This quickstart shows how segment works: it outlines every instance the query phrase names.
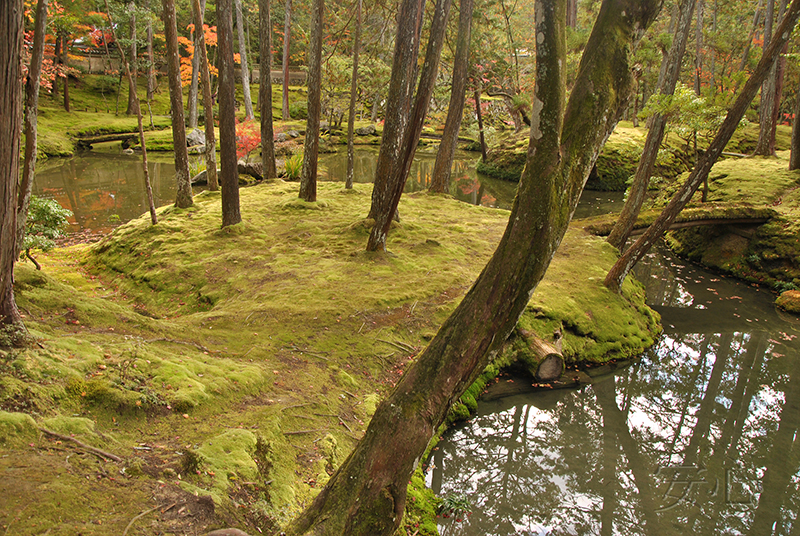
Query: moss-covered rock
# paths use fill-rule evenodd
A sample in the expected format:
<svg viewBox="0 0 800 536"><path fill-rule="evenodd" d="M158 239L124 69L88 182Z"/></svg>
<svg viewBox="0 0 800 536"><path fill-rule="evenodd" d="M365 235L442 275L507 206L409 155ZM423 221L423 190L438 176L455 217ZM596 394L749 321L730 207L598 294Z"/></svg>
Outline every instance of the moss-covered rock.
<svg viewBox="0 0 800 536"><path fill-rule="evenodd" d="M15 412L8 412L0 410L0 445L7 447L18 447L28 443L36 441L38 436L38 429L33 418L27 414Z"/></svg>
<svg viewBox="0 0 800 536"><path fill-rule="evenodd" d="M800 291L796 290L790 290L782 293L776 300L776 305L785 311L796 314L800 314Z"/></svg>

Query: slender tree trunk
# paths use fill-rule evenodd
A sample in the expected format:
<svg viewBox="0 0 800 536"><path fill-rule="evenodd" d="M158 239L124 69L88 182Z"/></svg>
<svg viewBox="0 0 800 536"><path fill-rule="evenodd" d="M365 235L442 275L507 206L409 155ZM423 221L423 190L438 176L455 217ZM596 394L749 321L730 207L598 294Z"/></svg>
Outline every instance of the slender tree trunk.
<svg viewBox="0 0 800 536"><path fill-rule="evenodd" d="M461 0L459 17L457 42L453 69L450 101L441 142L435 162L431 180L430 191L443 193L448 191L450 181L452 164L456 148L461 122L463 117L466 91L466 84L468 76L469 48L473 8L474 4L473 0ZM569 19L569 8L574 0L569 2L567 15Z"/></svg>
<svg viewBox="0 0 800 536"><path fill-rule="evenodd" d="M479 129L479 139L481 150L481 161L485 163L487 159L487 147L486 143L482 116L481 101L480 97L481 93L480 82L477 82L477 86L474 92L474 97L476 108L476 116Z"/></svg>
<svg viewBox="0 0 800 536"><path fill-rule="evenodd" d="M797 94L795 103L793 124L791 140L791 148L789 170L800 169L800 94Z"/></svg>
<svg viewBox="0 0 800 536"><path fill-rule="evenodd" d="M373 190L371 211L374 215L375 223L369 237L367 247L368 251L386 250L386 242L392 219L396 213L421 134L436 79L438 67L445 36L447 23L452 0L437 0L428 39L428 45L413 106L400 149L399 158L392 167L390 175L379 191L377 181Z"/></svg>
<svg viewBox="0 0 800 536"><path fill-rule="evenodd" d="M56 73L52 85L52 95L55 102L59 95L58 83L60 78L59 74L62 61L62 31L58 30L56 35L54 47L54 65L56 68Z"/></svg>
<svg viewBox="0 0 800 536"><path fill-rule="evenodd" d="M345 189L352 189L354 176L354 137L357 93L358 82L359 55L361 44L362 16L362 0L356 0L356 21L353 51L353 65L351 78L350 97L348 112L347 162Z"/></svg>
<svg viewBox="0 0 800 536"><path fill-rule="evenodd" d="M270 8L270 0L259 0L260 62L260 68L261 76L259 88L260 123L261 137L262 175L264 179L277 179L274 145L273 114L272 105L272 81L271 77L272 57L272 34Z"/></svg>
<svg viewBox="0 0 800 536"><path fill-rule="evenodd" d="M143 174L145 181L145 188L152 225L156 225L158 221L154 201L149 173L149 168L147 158L146 140L145 140L141 108L137 108L136 112L138 124L138 129L142 154L142 162ZM124 71L130 84L134 76L126 57L123 49L119 48L120 56ZM114 26L109 7L108 0L105 0L106 13L108 18L114 40L117 40L115 33Z"/></svg>
<svg viewBox="0 0 800 536"><path fill-rule="evenodd" d="M4 132L5 140L0 145L0 237L0 330L0 345L20 345L24 343L23 339L24 327L15 301L13 289L13 271L17 253L16 239L17 235L17 194L19 171L20 137L22 124L21 59L23 40L23 0L6 0L0 3L0 33L3 37L0 42L0 132Z"/></svg>
<svg viewBox="0 0 800 536"><path fill-rule="evenodd" d="M324 7L324 0L313 0L312 8L311 33L309 39L308 70L308 98L307 105L308 111L302 167L301 172L299 197L308 202L316 202L317 165L319 142L321 107L321 84L322 42Z"/></svg>
<svg viewBox="0 0 800 536"><path fill-rule="evenodd" d="M34 35L28 74L25 84L25 108L24 119L25 141L25 152L23 172L19 188L17 207L17 237L15 258L19 258L19 254L26 231L27 217L31 196L37 156L38 111L39 93L47 20L48 0L38 0L34 22Z"/></svg>
<svg viewBox="0 0 800 536"><path fill-rule="evenodd" d="M193 204L188 164L188 153L186 139L186 130L183 110L179 60L175 9L174 0L163 0L163 17L165 28L165 36L167 52L166 57L169 73L169 87L170 97L175 169L177 188L175 206L179 208L187 208Z"/></svg>
<svg viewBox="0 0 800 536"><path fill-rule="evenodd" d="M130 20L129 27L131 43L130 44L130 56L129 60L131 65L133 77L129 79L128 92L128 99L126 115L136 115L139 111L139 102L137 92L137 76L138 72L137 63L136 17L136 5L132 0L128 5L128 9L130 13Z"/></svg>
<svg viewBox="0 0 800 536"><path fill-rule="evenodd" d="M598 151L616 124L631 90L628 57L637 28L645 29L657 14L660 1L608 0L602 4L565 113L566 57L565 21L567 0L539 0L536 7L536 33L547 46L537 46L536 83L528 160L505 234L491 260L460 304L374 415L364 437L304 513L287 528L287 535L311 534L322 535L377 536L392 535L402 520L409 477L430 439L452 405L481 372L515 326L562 239Z"/></svg>
<svg viewBox="0 0 800 536"><path fill-rule="evenodd" d="M739 67L739 71L744 71L748 63L752 41L756 34L763 11L763 4L764 0L758 0L757 6L754 15L751 29L746 40L744 49Z"/></svg>
<svg viewBox="0 0 800 536"><path fill-rule="evenodd" d="M235 111L235 86L234 63L233 30L233 0L217 0L218 48L219 85L218 94L219 98L220 132L220 154L221 174L220 181L222 197L222 227L241 223L238 183L238 170L236 150Z"/></svg>
<svg viewBox="0 0 800 536"><path fill-rule="evenodd" d="M291 28L291 18L292 0L285 0L285 16L283 42L282 69L283 73L282 92L282 120L287 122L290 118L289 103L289 51Z"/></svg>
<svg viewBox="0 0 800 536"><path fill-rule="evenodd" d="M244 23L241 0L234 0L235 8L237 33L239 44L239 48L243 95L245 108L246 120L254 120L254 113L250 88L250 77L246 42L245 38Z"/></svg>
<svg viewBox="0 0 800 536"><path fill-rule="evenodd" d="M573 29L577 29L578 16L577 18L578 10L578 0L568 0L566 25Z"/></svg>
<svg viewBox="0 0 800 536"><path fill-rule="evenodd" d="M148 17L146 30L147 36L147 53L148 57L147 76L147 91L146 95L148 108L148 113L150 121L150 128L154 129L153 117L151 104L153 99L156 85L155 64L155 58L153 48L153 32L152 21Z"/></svg>
<svg viewBox="0 0 800 536"><path fill-rule="evenodd" d="M207 184L209 190L215 191L219 188L217 172L216 151L216 144L214 124L213 100L204 33L202 24L205 7L201 5L200 0L193 0L195 16L195 26L200 28L200 36L194 52L198 55L199 61L198 68L202 85L205 135L205 155Z"/></svg>
<svg viewBox="0 0 800 536"><path fill-rule="evenodd" d="M775 94L777 75L777 63L773 63L769 73L761 88L761 102L759 108L759 138L754 153L755 155L770 156L775 156L775 151L773 125L773 109L775 105ZM772 30L774 18L774 8L775 0L767 0L764 36L764 49L766 49L772 37Z"/></svg>
<svg viewBox="0 0 800 536"><path fill-rule="evenodd" d="M675 219L707 177L713 165L719 157L736 129L740 121L770 69L781 49L790 36L800 14L800 0L793 0L787 13L753 73L730 109L717 134L706 151L699 160L685 182L656 220L648 229L620 258L606 276L605 285L611 290L619 292L624 279L633 267L648 251Z"/></svg>
<svg viewBox="0 0 800 536"><path fill-rule="evenodd" d="M703 23L705 7L705 0L697 0L696 9L695 46L695 62L694 85L694 90L696 95L701 95L701 81L703 66Z"/></svg>
<svg viewBox="0 0 800 536"><path fill-rule="evenodd" d="M707 45L709 54L709 83L711 95L716 95L716 51L714 47L717 40L717 24L718 4L718 0L713 0L713 7L711 25L711 32L713 37L712 44L709 48L708 44Z"/></svg>
<svg viewBox="0 0 800 536"><path fill-rule="evenodd" d="M203 17L201 17L201 24L198 26L196 22L197 18L194 12L194 8L192 8L194 27L194 40L193 38L194 53L192 57L192 67L191 80L187 99L188 113L188 120L187 124L188 128L197 128L199 119L198 104L200 59L198 54L198 50L201 37L204 37L204 30L202 24ZM205 6L205 0L203 0L200 7L204 12Z"/></svg>
<svg viewBox="0 0 800 536"><path fill-rule="evenodd" d="M628 196L619 218L606 241L621 251L626 243L636 221L647 194L649 184L660 147L664 137L667 119L659 114L655 114L652 119L643 150ZM663 85L659 88L659 92L664 95L673 95L678 78L690 31L692 15L695 5L695 0L684 0L680 7L679 18L668 57L664 74Z"/></svg>
<svg viewBox="0 0 800 536"><path fill-rule="evenodd" d="M66 33L62 35L62 58L61 62L64 67L64 87L63 98L64 110L70 113L69 79L68 66L68 45L69 41L68 36Z"/></svg>

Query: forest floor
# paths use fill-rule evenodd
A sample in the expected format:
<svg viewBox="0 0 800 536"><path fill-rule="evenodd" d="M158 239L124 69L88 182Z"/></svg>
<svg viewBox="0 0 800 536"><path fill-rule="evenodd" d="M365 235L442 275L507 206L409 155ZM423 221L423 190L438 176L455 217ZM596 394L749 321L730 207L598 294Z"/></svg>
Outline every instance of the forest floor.
<svg viewBox="0 0 800 536"><path fill-rule="evenodd" d="M17 266L15 294L35 345L0 353L0 527L8 534L124 534L193 534L224 526L237 526L253 534L274 532L310 500L361 437L376 406L412 362L483 268L505 228L508 211L468 205L446 196L423 193L404 196L400 206L404 220L391 231L388 254L367 254L369 184L347 191L335 183L320 183L318 204L298 201L295 184L276 181L240 190L243 223L221 230L220 193L202 193L190 209L160 208L157 226L144 217L125 224L99 242L60 248L40 257L43 272L24 262ZM573 225L525 314L526 329L564 328L564 353L573 371L581 358L599 362L632 356L651 344L659 329L657 316L644 305L644 294L639 283L628 281L621 297L602 287L603 276L616 257L608 244ZM433 503L424 497L419 476L413 482L404 532L430 534Z"/></svg>

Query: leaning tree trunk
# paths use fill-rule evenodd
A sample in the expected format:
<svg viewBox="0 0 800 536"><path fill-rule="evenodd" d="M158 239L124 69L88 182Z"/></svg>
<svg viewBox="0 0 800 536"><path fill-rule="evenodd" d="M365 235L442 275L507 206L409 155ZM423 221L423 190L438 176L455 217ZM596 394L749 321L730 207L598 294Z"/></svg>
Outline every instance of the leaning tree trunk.
<svg viewBox="0 0 800 536"><path fill-rule="evenodd" d="M430 191L443 193L447 192L450 182L452 164L464 111L466 84L468 76L469 48L474 0L461 0L459 18L457 43L452 76L451 95L441 143L438 150L431 179Z"/></svg>
<svg viewBox="0 0 800 536"><path fill-rule="evenodd" d="M47 19L47 8L48 0L38 0L35 17L34 28L34 35L28 74L25 84L25 110L24 119L25 141L25 154L23 172L19 186L19 190L17 206L17 244L15 258L18 258L26 231L27 217L31 196L37 156L38 110L39 92Z"/></svg>
<svg viewBox="0 0 800 536"><path fill-rule="evenodd" d="M174 0L163 0L163 15L167 53L167 61L169 73L169 87L171 107L172 132L174 151L175 172L177 187L175 206L179 208L186 208L193 205L192 192L189 174L185 124L182 100L182 90L181 86L175 8Z"/></svg>
<svg viewBox="0 0 800 536"><path fill-rule="evenodd" d="M307 105L308 111L301 172L299 197L308 202L316 202L317 171L321 108L321 84L322 44L324 5L324 0L313 0L312 7L311 34L309 39L308 72L308 88Z"/></svg>
<svg viewBox="0 0 800 536"><path fill-rule="evenodd" d="M282 120L287 122L290 118L289 101L289 57L290 45L291 23L291 12L292 0L285 0L285 13L283 43L282 68L283 75L282 88Z"/></svg>
<svg viewBox="0 0 800 536"><path fill-rule="evenodd" d="M368 218L376 218L379 205L375 200L376 190L383 193L387 188L386 184L391 170L399 160L405 132L407 126L419 49L418 37L424 4L424 0L402 0L398 14L398 24L395 41L392 71L386 101L384 117L384 128L375 173L372 206Z"/></svg>
<svg viewBox="0 0 800 536"><path fill-rule="evenodd" d="M412 110L402 137L402 142L399 147L398 158L393 162L389 162L389 175L379 184L377 174L372 196L372 206L370 212L375 221L368 240L367 251L386 250L386 242L392 219L396 214L398 206L421 134L436 79L439 61L446 31L447 22L452 0L437 0L428 38L428 45ZM418 47L419 33L416 38ZM387 127L383 129L385 135Z"/></svg>
<svg viewBox="0 0 800 536"><path fill-rule="evenodd" d="M152 226L158 223L149 172L147 157L146 141L144 136L143 121L140 106L136 111L138 125L138 129L142 154L142 162L143 174L145 182L145 190L147 197ZM134 77L133 73L125 55L124 50L120 48L120 58L129 83L131 83ZM110 30L115 41L117 41L108 1L109 0L105 0L106 13L110 24Z"/></svg>
<svg viewBox="0 0 800 536"><path fill-rule="evenodd" d="M218 182L216 156L216 143L214 127L214 121L213 100L204 33L202 24L204 9L199 0L193 0L195 15L195 26L201 28L200 35L195 51L199 58L199 72L202 84L205 134L205 158L208 190L215 191L219 188Z"/></svg>
<svg viewBox="0 0 800 536"><path fill-rule="evenodd" d="M0 52L0 132L5 133L4 143L0 143L0 235L2 239L0 243L0 345L16 345L24 343L18 335L24 328L21 317L15 302L13 288L13 271L17 253L16 240L17 194L19 170L20 138L22 124L21 59L23 40L23 0L4 0L0 5Z"/></svg>
<svg viewBox="0 0 800 536"><path fill-rule="evenodd" d="M136 4L132 1L127 5L130 12L130 19L129 26L131 43L130 44L130 56L129 60L133 70L133 78L129 79L128 92L128 99L126 115L134 115L138 113L139 109L139 102L137 92L137 79L136 75L138 71L137 66L137 52L136 29Z"/></svg>
<svg viewBox="0 0 800 536"><path fill-rule="evenodd" d="M260 68L261 76L259 88L261 145L262 167L262 175L264 179L277 179L274 145L274 138L272 104L272 82L271 78L272 56L272 36L270 6L270 0L259 0L260 34Z"/></svg>
<svg viewBox="0 0 800 536"><path fill-rule="evenodd" d="M713 165L719 157L736 129L741 119L770 70L779 52L790 36L800 14L800 0L793 0L783 20L756 68L727 114L717 134L690 174L686 181L655 221L647 230L617 261L605 278L605 285L611 290L619 292L625 278L633 267L648 251L675 219L707 177Z"/></svg>
<svg viewBox="0 0 800 536"><path fill-rule="evenodd" d="M565 108L566 48L565 30L566 0L537 0L535 30L541 45L537 47L536 80L529 153L509 221L498 248L479 278L388 398L380 404L362 440L312 503L287 529L287 535L392 535L402 520L409 476L447 412L491 360L515 326L562 239L599 150L612 131L631 90L629 55L638 30L646 28L657 15L660 0L604 0L576 79L569 104Z"/></svg>
<svg viewBox="0 0 800 536"><path fill-rule="evenodd" d="M242 5L241 0L234 0L235 8L237 32L239 44L240 61L243 93L243 97L245 108L246 119L250 120L254 119L254 113L250 88L250 77L244 27L244 18L242 12Z"/></svg>
<svg viewBox="0 0 800 536"><path fill-rule="evenodd" d="M646 195L660 146L664 136L667 120L662 114L655 114L650 122L650 126L642 154L628 196L618 220L614 226L607 240L612 245L621 251L627 241L639 214ZM680 72L681 63L688 40L695 0L685 0L680 8L679 19L667 59L660 93L666 95L673 95Z"/></svg>
<svg viewBox="0 0 800 536"><path fill-rule="evenodd" d="M238 183L238 170L236 150L234 54L233 41L233 9L232 0L218 0L217 5L219 86L220 144L221 183L222 205L222 227L241 223Z"/></svg>
<svg viewBox="0 0 800 536"><path fill-rule="evenodd" d="M348 114L347 155L347 162L345 188L352 189L354 176L354 130L356 110L356 102L358 82L359 55L361 44L362 16L362 0L356 0L356 22L353 49L353 64L351 78L350 97L349 101Z"/></svg>

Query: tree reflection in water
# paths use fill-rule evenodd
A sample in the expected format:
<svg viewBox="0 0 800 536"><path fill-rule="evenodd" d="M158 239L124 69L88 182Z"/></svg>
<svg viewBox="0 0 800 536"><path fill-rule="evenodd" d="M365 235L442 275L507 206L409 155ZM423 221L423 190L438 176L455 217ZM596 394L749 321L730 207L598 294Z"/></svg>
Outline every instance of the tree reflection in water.
<svg viewBox="0 0 800 536"><path fill-rule="evenodd" d="M800 332L796 318L783 318L773 310L771 296L670 259L643 267L638 276L646 283L653 305L662 312L666 332L659 343L630 368L580 390L528 394L480 404L479 415L447 436L434 454L428 480L436 493L464 493L473 501L473 516L449 530L448 534L478 535L540 534L660 535L703 534L800 535L800 437Z"/></svg>

